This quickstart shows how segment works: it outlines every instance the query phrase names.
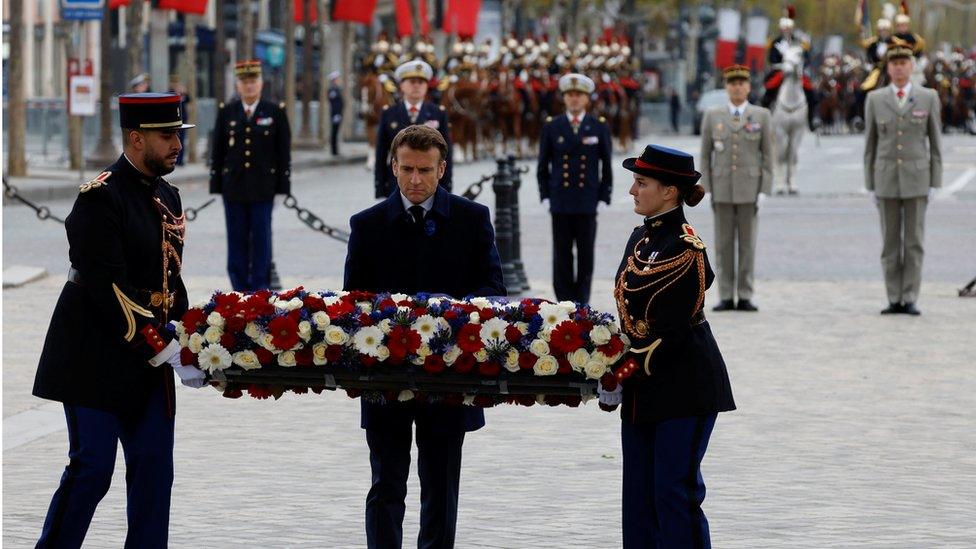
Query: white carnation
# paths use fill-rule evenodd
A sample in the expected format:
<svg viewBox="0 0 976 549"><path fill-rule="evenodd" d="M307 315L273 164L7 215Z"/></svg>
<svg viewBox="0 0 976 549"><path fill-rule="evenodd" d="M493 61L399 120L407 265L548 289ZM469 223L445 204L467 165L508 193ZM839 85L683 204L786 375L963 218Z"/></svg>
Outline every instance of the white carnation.
<svg viewBox="0 0 976 549"><path fill-rule="evenodd" d="M232 357L228 351L222 346L218 344L208 346L201 351L199 355L199 364L201 369L205 371L212 372L219 370L224 370L232 364Z"/></svg>
<svg viewBox="0 0 976 549"><path fill-rule="evenodd" d="M550 355L543 355L538 358L533 368L535 375L546 376L555 375L557 372L559 367L556 358Z"/></svg>
<svg viewBox="0 0 976 549"><path fill-rule="evenodd" d="M475 297L468 300L470 304L481 309L487 308L491 307L492 303L487 298L483 297Z"/></svg>
<svg viewBox="0 0 976 549"><path fill-rule="evenodd" d="M210 326L223 327L225 324L225 320L223 316L216 312L211 312L207 318L207 324Z"/></svg>
<svg viewBox="0 0 976 549"><path fill-rule="evenodd" d="M556 305L562 309L568 314L571 314L577 310L576 304L571 301L559 301Z"/></svg>
<svg viewBox="0 0 976 549"><path fill-rule="evenodd" d="M390 295L390 297L395 303L399 303L401 301L409 299L410 296L406 294L400 293L394 293Z"/></svg>
<svg viewBox="0 0 976 549"><path fill-rule="evenodd" d="M378 326L368 326L360 329L356 332L353 338L353 343L354 347L359 353L379 358L379 348L382 344L383 338L383 332Z"/></svg>
<svg viewBox="0 0 976 549"><path fill-rule="evenodd" d="M389 334L391 331L392 325L391 327L391 322L389 319L385 319L378 323L379 328L383 334Z"/></svg>
<svg viewBox="0 0 976 549"><path fill-rule="evenodd" d="M419 334L423 343L428 342L431 337L436 333L438 324L434 317L427 315L422 315L415 320L411 325L411 328Z"/></svg>
<svg viewBox="0 0 976 549"><path fill-rule="evenodd" d="M250 350L245 350L233 354L232 363L246 370L250 370L260 368L261 365L256 354Z"/></svg>
<svg viewBox="0 0 976 549"><path fill-rule="evenodd" d="M333 305L337 303L341 300L341 296L336 295L334 296L325 296L322 298L325 305L329 306Z"/></svg>
<svg viewBox="0 0 976 549"><path fill-rule="evenodd" d="M480 333L481 340L487 345L494 341L501 342L506 341L505 334L508 324L505 320L496 317L489 320L483 324Z"/></svg>
<svg viewBox="0 0 976 549"><path fill-rule="evenodd" d="M282 300L277 300L274 302L274 306L279 309L285 311L292 311L301 308L303 305L303 301L296 297L286 301Z"/></svg>
<svg viewBox="0 0 976 549"><path fill-rule="evenodd" d="M471 312L473 313L470 313L470 323L476 324L480 323L480 317L479 313L475 312Z"/></svg>
<svg viewBox="0 0 976 549"><path fill-rule="evenodd" d="M543 327L551 328L563 321L569 319L569 312L563 307L558 304L546 303L541 303L539 310L539 314L543 321Z"/></svg>
<svg viewBox="0 0 976 549"><path fill-rule="evenodd" d="M277 356L277 360L278 364L284 367L293 367L297 365L295 353L296 352L288 350L281 353Z"/></svg>

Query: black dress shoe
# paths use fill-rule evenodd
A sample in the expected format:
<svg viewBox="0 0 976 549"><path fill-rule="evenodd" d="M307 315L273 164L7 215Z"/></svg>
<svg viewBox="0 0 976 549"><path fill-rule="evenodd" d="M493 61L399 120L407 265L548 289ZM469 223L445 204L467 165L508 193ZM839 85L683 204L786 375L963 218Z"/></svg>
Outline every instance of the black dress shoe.
<svg viewBox="0 0 976 549"><path fill-rule="evenodd" d="M735 309L735 303L731 300L722 300L715 306L714 306L712 310L717 312L726 311L730 311Z"/></svg>
<svg viewBox="0 0 976 549"><path fill-rule="evenodd" d="M890 303L888 307L881 311L881 315L899 314L903 312L903 308L901 304L895 303Z"/></svg>
<svg viewBox="0 0 976 549"><path fill-rule="evenodd" d="M901 312L908 315L917 316L921 315L921 312L916 307L914 303L905 303L902 307Z"/></svg>
<svg viewBox="0 0 976 549"><path fill-rule="evenodd" d="M756 312L759 310L758 307L752 304L750 300L744 300L739 300L737 305L736 310L740 311L751 312Z"/></svg>

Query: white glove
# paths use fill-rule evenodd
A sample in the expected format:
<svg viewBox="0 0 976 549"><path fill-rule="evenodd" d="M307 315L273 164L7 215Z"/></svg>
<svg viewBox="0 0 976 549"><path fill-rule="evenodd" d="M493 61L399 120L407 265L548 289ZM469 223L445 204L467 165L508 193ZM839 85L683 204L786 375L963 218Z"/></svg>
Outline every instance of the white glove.
<svg viewBox="0 0 976 549"><path fill-rule="evenodd" d="M758 194L757 203L757 208L763 204L766 201L767 197L766 193L761 192Z"/></svg>
<svg viewBox="0 0 976 549"><path fill-rule="evenodd" d="M193 388L200 388L206 385L206 374L194 366L174 366L173 369L180 378L183 385Z"/></svg>
<svg viewBox="0 0 976 549"><path fill-rule="evenodd" d="M603 388L602 383L598 383L599 403L609 406L618 406L622 401L622 384L618 384L615 390L611 391L607 391Z"/></svg>
<svg viewBox="0 0 976 549"><path fill-rule="evenodd" d="M875 204L878 205L880 204L880 199L877 195L875 191L869 191L872 197Z"/></svg>

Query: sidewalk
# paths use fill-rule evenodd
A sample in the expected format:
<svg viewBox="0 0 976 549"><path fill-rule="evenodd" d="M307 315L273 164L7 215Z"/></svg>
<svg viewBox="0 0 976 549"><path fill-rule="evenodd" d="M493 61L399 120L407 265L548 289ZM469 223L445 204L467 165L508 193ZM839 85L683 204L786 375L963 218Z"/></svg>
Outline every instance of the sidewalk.
<svg viewBox="0 0 976 549"><path fill-rule="evenodd" d="M79 171L62 168L38 167L29 169L27 177L8 177L7 181L25 198L35 201L55 200L73 198L78 192L78 186L100 174L102 169L85 169L80 176ZM292 148L292 171L348 164L365 163L369 146L364 142L342 143L340 156L334 158L326 148L312 150ZM173 173L166 176L166 180L175 184L194 182L206 182L209 178L209 166L202 161L177 167ZM4 196L4 206L10 199Z"/></svg>

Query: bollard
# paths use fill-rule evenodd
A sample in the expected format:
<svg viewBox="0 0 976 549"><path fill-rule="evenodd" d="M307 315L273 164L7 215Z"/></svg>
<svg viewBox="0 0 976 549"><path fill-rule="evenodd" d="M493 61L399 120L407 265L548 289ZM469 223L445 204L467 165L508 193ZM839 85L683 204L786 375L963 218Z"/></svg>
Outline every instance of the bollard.
<svg viewBox="0 0 976 549"><path fill-rule="evenodd" d="M509 172L512 183L511 217L512 221L512 262L515 273L521 286L522 291L526 291L530 289L521 256L520 206L519 205L519 192L521 185L521 177L522 171L516 164L515 155L508 155Z"/></svg>
<svg viewBox="0 0 976 549"><path fill-rule="evenodd" d="M493 189L496 198L495 221L495 227L496 245L500 258L504 284L509 295L516 295L521 293L522 286L515 271L512 261L512 217L511 212L512 182L508 167L508 160L504 158L496 158L497 168L493 183Z"/></svg>

